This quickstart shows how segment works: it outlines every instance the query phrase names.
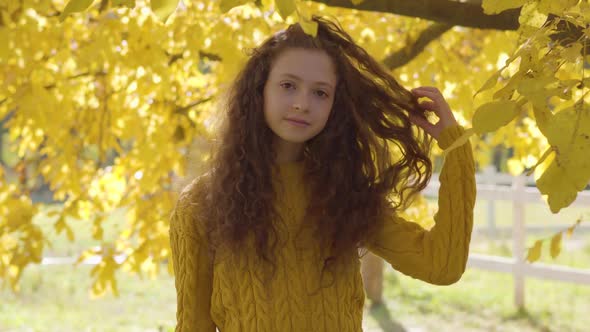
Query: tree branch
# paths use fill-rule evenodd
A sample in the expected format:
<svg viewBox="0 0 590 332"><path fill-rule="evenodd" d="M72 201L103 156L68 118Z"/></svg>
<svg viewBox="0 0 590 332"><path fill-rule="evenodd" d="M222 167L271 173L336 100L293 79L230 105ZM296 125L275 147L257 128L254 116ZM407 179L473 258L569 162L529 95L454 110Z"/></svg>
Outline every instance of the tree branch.
<svg viewBox="0 0 590 332"><path fill-rule="evenodd" d="M389 55L382 61L385 66L391 70L401 67L409 62L424 50L425 47L432 41L438 38L447 31L451 29L454 26L446 24L434 23L421 32L421 33L417 40L412 44L405 47Z"/></svg>
<svg viewBox="0 0 590 332"><path fill-rule="evenodd" d="M416 17L451 25L463 26L473 28L503 30L517 30L519 26L519 22L520 8L507 10L497 15L488 15L484 14L481 4L481 0L470 0L461 2L454 0L367 0L355 7L350 0L314 0L314 2L322 3L329 6L369 11L388 13L412 17Z"/></svg>

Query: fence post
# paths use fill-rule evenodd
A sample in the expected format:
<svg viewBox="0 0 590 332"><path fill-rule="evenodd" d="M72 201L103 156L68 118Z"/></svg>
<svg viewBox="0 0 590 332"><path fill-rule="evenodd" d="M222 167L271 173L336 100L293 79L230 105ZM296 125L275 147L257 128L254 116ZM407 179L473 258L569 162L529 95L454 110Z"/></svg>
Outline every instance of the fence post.
<svg viewBox="0 0 590 332"><path fill-rule="evenodd" d="M525 294L524 273L523 269L525 264L524 251L524 245L526 240L525 235L525 184L526 178L524 175L520 175L513 178L512 184L513 200L513 256L515 259L513 274L514 280L514 294L515 304L517 308L524 308L524 292Z"/></svg>
<svg viewBox="0 0 590 332"><path fill-rule="evenodd" d="M361 275L365 289L366 296L371 302L372 306L383 302L382 296L383 292L383 288L384 262L382 258L368 251L365 256L361 260Z"/></svg>

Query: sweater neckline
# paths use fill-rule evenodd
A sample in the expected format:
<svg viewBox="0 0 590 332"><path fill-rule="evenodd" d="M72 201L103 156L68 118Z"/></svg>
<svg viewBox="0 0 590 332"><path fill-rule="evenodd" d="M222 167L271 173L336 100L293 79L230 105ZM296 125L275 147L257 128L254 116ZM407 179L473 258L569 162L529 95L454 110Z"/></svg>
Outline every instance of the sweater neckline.
<svg viewBox="0 0 590 332"><path fill-rule="evenodd" d="M276 164L278 172L277 176L278 175L283 178L294 178L300 176L303 170L304 163L302 159L301 161L293 161Z"/></svg>

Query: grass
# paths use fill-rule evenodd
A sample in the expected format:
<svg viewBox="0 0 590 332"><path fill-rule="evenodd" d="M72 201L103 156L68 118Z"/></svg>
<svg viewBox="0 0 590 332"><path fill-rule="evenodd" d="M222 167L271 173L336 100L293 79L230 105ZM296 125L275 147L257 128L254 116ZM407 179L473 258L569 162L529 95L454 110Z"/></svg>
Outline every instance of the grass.
<svg viewBox="0 0 590 332"><path fill-rule="evenodd" d="M365 320L368 326L394 326L385 318L388 312L398 318L397 325L420 327L426 331L585 331L590 323L590 318L586 316L590 309L590 287L543 280L525 279L525 292L526 310L518 311L513 304L513 283L510 275L472 269L468 269L459 283L449 286L436 286L427 284L390 270L386 271L386 284L384 296L387 300L385 307L373 309ZM391 327L382 331L398 331Z"/></svg>
<svg viewBox="0 0 590 332"><path fill-rule="evenodd" d="M367 300L364 319L365 331L585 331L590 324L590 287L552 281L527 278L525 282L525 294L526 310L517 310L514 306L512 277L508 274L469 269L458 283L445 287L430 285L403 275L387 267L384 295L385 305L371 308ZM140 278L122 271L117 272L121 299L108 295L100 299L90 299L88 295L90 266L29 266L23 274L20 294L14 294L8 290L0 290L0 332L11 331L174 331L176 303L173 278L164 272L153 280ZM53 229L53 220L42 216L35 220L54 244L53 248L46 251L46 255L65 256L74 255L82 250L99 243L91 238L91 223L73 220L68 221L76 231L76 242L69 243L63 234L57 235ZM554 262L544 249L542 263L590 269L590 234L578 232L570 239L564 238L564 250ZM584 209L567 208L561 216L566 221L558 221L540 204L531 204L526 206L527 224L541 224L571 226ZM511 238L492 239L474 234L472 241L472 252L506 256L511 256ZM105 238L113 238L124 226L124 210L118 210L105 222ZM496 205L497 226L511 225L511 203L499 201ZM486 225L487 205L478 203L475 210L476 227ZM527 236L528 245L545 233Z"/></svg>
<svg viewBox="0 0 590 332"><path fill-rule="evenodd" d="M119 290L122 296L118 299L111 294L99 299L90 299L88 291L90 284L89 274L91 266L54 266L33 266L27 269L23 275L22 288L19 294L3 291L1 296L3 300L0 304L0 331L108 331L174 331L176 300L173 279L166 274L160 274L155 280L143 279L118 271Z"/></svg>

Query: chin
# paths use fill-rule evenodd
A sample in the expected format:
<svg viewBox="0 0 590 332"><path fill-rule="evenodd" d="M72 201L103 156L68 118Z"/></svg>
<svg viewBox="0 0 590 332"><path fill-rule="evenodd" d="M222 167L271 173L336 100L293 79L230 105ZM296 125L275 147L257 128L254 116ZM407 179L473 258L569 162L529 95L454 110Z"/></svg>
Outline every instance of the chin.
<svg viewBox="0 0 590 332"><path fill-rule="evenodd" d="M297 144L301 144L307 142L312 137L289 137L283 136L282 139L287 142Z"/></svg>

